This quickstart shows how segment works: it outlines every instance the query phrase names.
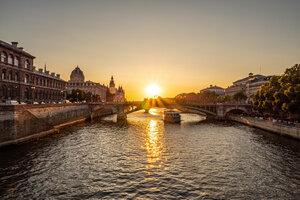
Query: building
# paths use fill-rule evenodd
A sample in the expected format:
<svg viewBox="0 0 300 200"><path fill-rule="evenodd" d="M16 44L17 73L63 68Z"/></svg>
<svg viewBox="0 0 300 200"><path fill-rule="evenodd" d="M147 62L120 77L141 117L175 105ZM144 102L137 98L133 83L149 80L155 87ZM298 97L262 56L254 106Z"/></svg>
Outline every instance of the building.
<svg viewBox="0 0 300 200"><path fill-rule="evenodd" d="M242 91L243 92L249 97L253 94L259 89L262 84L267 82L270 80L271 76L264 76L259 74L255 75L252 74L254 73L249 73L249 76L238 80L232 83L234 84L225 89L225 95L233 96L235 94Z"/></svg>
<svg viewBox="0 0 300 200"><path fill-rule="evenodd" d="M70 78L70 79L67 84L67 93L70 94L72 93L72 90L76 90L78 89L83 91L86 93L90 93L93 95L94 95L93 101L98 101L105 102L106 100L107 87L98 83L90 81L85 81L85 78L82 70L77 66L71 73Z"/></svg>
<svg viewBox="0 0 300 200"><path fill-rule="evenodd" d="M199 95L195 93L181 93L182 94L178 94L176 97L175 95L175 101L183 103L186 102L198 102L199 100Z"/></svg>
<svg viewBox="0 0 300 200"><path fill-rule="evenodd" d="M210 87L200 90L200 93L207 91L214 92L220 96L224 96L225 92L224 88L222 88L218 86L214 85L216 86L210 85Z"/></svg>
<svg viewBox="0 0 300 200"><path fill-rule="evenodd" d="M123 86L119 86L117 89L115 86L115 84L113 76L111 76L111 81L110 79L109 87L107 93L107 101L114 102L125 102L126 100L125 96L125 92L122 87Z"/></svg>
<svg viewBox="0 0 300 200"><path fill-rule="evenodd" d="M24 51L22 47L18 47L18 42L13 42L10 44L0 40L0 52L1 56L0 63L0 71L1 75L0 80L0 101L4 102L7 100L16 100L20 102L32 103L35 102L55 102L62 101L65 97L65 92L66 82L61 79L59 74L51 73L45 69L46 70L40 69L36 70L33 62L35 57L28 53Z"/></svg>

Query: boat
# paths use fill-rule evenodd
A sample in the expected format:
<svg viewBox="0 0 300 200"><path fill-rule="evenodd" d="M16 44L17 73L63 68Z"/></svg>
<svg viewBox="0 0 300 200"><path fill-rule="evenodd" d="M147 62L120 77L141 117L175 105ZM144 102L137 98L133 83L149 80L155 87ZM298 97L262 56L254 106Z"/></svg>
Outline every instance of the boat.
<svg viewBox="0 0 300 200"><path fill-rule="evenodd" d="M179 112L175 110L167 109L168 110L164 110L163 117L164 122L175 123L180 123L181 119L180 112Z"/></svg>

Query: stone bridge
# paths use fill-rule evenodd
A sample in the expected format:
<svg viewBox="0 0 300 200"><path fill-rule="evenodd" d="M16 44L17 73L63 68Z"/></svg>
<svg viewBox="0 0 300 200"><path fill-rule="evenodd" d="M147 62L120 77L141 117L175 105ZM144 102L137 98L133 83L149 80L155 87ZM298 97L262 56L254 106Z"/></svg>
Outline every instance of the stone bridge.
<svg viewBox="0 0 300 200"><path fill-rule="evenodd" d="M180 110L188 109L191 112L203 113L209 116L219 119L224 119L229 112L237 111L244 112L248 112L252 111L252 105L243 103L225 103L207 104L203 104L187 103L185 104L176 104L166 105L163 107L170 108L176 108ZM103 104L99 103L94 103L96 104L90 103L89 105L91 109L91 114L90 118L93 119L98 117L102 117L106 115L117 114L118 119L126 119L126 115L139 110L143 109L147 112L150 108L143 108L143 102L138 101L136 102L115 102Z"/></svg>
<svg viewBox="0 0 300 200"><path fill-rule="evenodd" d="M136 111L142 109L141 106L142 102L137 101L135 102L118 102L98 103L89 103L90 111L91 112L90 119L94 119L113 114L117 114L117 116L118 120L125 119L126 119L126 115Z"/></svg>
<svg viewBox="0 0 300 200"><path fill-rule="evenodd" d="M252 111L252 106L251 104L239 103L226 103L206 104L194 104L191 103L187 104L179 104L182 106L186 108L198 111L204 113L209 116L212 116L218 119L224 119L228 113L235 111L248 112Z"/></svg>

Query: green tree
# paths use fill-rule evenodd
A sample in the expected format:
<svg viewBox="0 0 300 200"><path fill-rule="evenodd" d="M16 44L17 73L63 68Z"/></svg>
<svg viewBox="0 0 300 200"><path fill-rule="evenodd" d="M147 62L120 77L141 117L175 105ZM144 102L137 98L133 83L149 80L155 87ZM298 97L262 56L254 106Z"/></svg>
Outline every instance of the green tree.
<svg viewBox="0 0 300 200"><path fill-rule="evenodd" d="M235 93L232 98L234 99L232 100L239 101L246 100L247 98L247 97L243 91L242 91Z"/></svg>
<svg viewBox="0 0 300 200"><path fill-rule="evenodd" d="M273 76L268 83L263 84L254 96L253 100L253 104L254 108L262 112L267 112L275 116L279 116L283 117L289 115L293 115L299 119L300 107L300 65L297 64L292 67L287 69L283 75L279 76Z"/></svg>
<svg viewBox="0 0 300 200"><path fill-rule="evenodd" d="M293 67L286 69L285 73L283 74L279 80L279 81L281 88L280 93L281 91L282 95L278 96L278 98L283 96L284 95L282 102L281 110L286 113L294 114L298 114L299 116L300 110L300 65L296 63Z"/></svg>
<svg viewBox="0 0 300 200"><path fill-rule="evenodd" d="M77 89L75 90L74 88L71 93L71 94L68 95L69 100L74 101L81 101L85 100L85 95L84 91Z"/></svg>
<svg viewBox="0 0 300 200"><path fill-rule="evenodd" d="M93 96L91 92L89 92L85 94L85 99L88 103L89 102L93 101Z"/></svg>
<svg viewBox="0 0 300 200"><path fill-rule="evenodd" d="M219 96L216 92L212 91L205 91L201 92L198 96L199 96L199 101L202 103L214 103L218 101Z"/></svg>
<svg viewBox="0 0 300 200"><path fill-rule="evenodd" d="M220 97L219 96L218 101L221 102L227 102L232 100L232 97L228 95L224 95L226 96Z"/></svg>

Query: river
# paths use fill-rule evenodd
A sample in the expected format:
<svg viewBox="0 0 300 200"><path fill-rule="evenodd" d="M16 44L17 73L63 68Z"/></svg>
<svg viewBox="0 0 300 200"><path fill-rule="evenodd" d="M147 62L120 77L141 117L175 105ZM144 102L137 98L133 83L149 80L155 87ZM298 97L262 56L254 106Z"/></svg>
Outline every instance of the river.
<svg viewBox="0 0 300 200"><path fill-rule="evenodd" d="M127 123L111 123L115 116L108 118L103 122L79 124L70 128L65 129L61 133L19 145L0 149L0 199L300 199L300 142L243 125L230 122L205 122L201 116L190 114L182 114L183 123L179 124L164 124L159 110L153 110L150 114L139 112L128 115Z"/></svg>

